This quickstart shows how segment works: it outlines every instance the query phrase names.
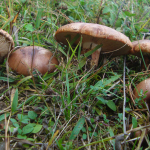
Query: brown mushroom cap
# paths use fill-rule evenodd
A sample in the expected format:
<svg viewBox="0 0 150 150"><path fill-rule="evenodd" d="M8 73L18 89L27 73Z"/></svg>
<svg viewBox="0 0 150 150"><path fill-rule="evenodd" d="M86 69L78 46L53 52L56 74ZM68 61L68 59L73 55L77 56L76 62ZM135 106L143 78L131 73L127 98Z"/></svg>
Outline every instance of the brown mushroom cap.
<svg viewBox="0 0 150 150"><path fill-rule="evenodd" d="M144 60L147 67L149 66L150 62L150 40L138 40L140 41L136 41L132 42L133 47L129 52L129 54L136 55L134 56L142 57L143 54L143 56ZM141 64L141 69L144 70L145 70L145 66L143 60ZM141 54L142 51L142 55Z"/></svg>
<svg viewBox="0 0 150 150"><path fill-rule="evenodd" d="M60 43L64 43L62 44L68 45L67 40L71 41L78 33L81 36L75 42L75 44L78 44L80 40L80 39L82 35L82 46L83 50L91 50L91 48L93 48L97 45L98 45L102 44L101 51L101 53L109 53L115 51L116 51L121 54L125 54L131 49L132 45L132 44L128 37L121 33L109 27L102 25L90 23L73 23L62 26L58 29L55 34L55 39Z"/></svg>
<svg viewBox="0 0 150 150"><path fill-rule="evenodd" d="M0 30L0 64L2 62L4 58L9 52L11 50L14 48L14 43L13 39L10 34L9 34L5 31L1 29Z"/></svg>
<svg viewBox="0 0 150 150"><path fill-rule="evenodd" d="M140 41L136 41L132 42L133 47L130 51L130 54L135 55L139 57L141 57L141 55L140 50L141 50L143 55L148 55L149 54L150 56L150 40L138 40Z"/></svg>
<svg viewBox="0 0 150 150"><path fill-rule="evenodd" d="M147 90L146 96L147 97L143 99L147 104L150 110L150 78L147 79L139 83L136 87L133 92L134 96L134 98L139 98L139 94L142 88L143 92L143 95Z"/></svg>
<svg viewBox="0 0 150 150"><path fill-rule="evenodd" d="M9 66L12 70L16 71L18 74L22 74L26 76L31 74L31 70L37 69L42 75L46 73L46 72L50 73L54 71L57 68L54 66L60 64L56 58L57 57L52 57L53 55L53 53L46 49L41 47L35 46L29 46L25 47L22 47L11 53L11 54L8 60Z"/></svg>

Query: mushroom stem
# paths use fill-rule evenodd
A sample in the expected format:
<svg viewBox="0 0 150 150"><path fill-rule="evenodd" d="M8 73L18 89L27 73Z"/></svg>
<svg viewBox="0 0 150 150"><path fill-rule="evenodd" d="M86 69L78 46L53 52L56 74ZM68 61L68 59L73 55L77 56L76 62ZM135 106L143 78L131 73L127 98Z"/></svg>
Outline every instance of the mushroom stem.
<svg viewBox="0 0 150 150"><path fill-rule="evenodd" d="M101 49L101 48L100 48L93 53L92 54L92 59L91 66L95 65L97 68L100 55Z"/></svg>

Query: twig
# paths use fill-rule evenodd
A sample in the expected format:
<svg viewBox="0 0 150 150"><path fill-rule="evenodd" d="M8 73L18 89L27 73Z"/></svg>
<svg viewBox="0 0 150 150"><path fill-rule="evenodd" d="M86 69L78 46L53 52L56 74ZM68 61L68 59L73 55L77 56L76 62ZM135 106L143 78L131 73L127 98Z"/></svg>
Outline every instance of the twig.
<svg viewBox="0 0 150 150"><path fill-rule="evenodd" d="M63 129L59 134L53 143L54 144L58 139L62 133L63 133L67 126L70 122L76 115L76 114L72 116L65 126L64 128L63 126Z"/></svg>
<svg viewBox="0 0 150 150"><path fill-rule="evenodd" d="M128 134L126 132L126 128L125 115L126 99L126 93L125 80L125 68L126 60L126 56L124 56L124 60L123 73L123 87L124 97L123 110L123 129L124 135ZM124 150L125 149L126 150L126 141L125 143L126 139L125 138L125 142L124 140L125 144Z"/></svg>
<svg viewBox="0 0 150 150"><path fill-rule="evenodd" d="M91 143L92 140L95 132L97 128L97 124L98 126L97 122L93 132L89 143Z"/></svg>
<svg viewBox="0 0 150 150"><path fill-rule="evenodd" d="M105 92L107 93L112 89L118 84L120 83L120 80L116 82Z"/></svg>
<svg viewBox="0 0 150 150"><path fill-rule="evenodd" d="M12 29L12 34L14 34L16 43L17 43L17 46L19 46L18 37L18 30L16 26L13 26Z"/></svg>

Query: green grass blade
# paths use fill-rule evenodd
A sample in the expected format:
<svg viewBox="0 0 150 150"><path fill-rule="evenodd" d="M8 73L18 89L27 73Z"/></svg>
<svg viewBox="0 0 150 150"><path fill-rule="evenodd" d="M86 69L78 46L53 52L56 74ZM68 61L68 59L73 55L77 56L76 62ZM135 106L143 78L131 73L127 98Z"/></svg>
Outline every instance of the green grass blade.
<svg viewBox="0 0 150 150"><path fill-rule="evenodd" d="M89 56L101 47L102 47L102 45L98 45L92 50L91 50L84 54L85 57L88 57Z"/></svg>
<svg viewBox="0 0 150 150"><path fill-rule="evenodd" d="M28 104L31 100L32 102L34 98L35 99L37 96L34 95L34 96L29 97L28 99L17 107L17 109L21 108L23 105Z"/></svg>
<svg viewBox="0 0 150 150"><path fill-rule="evenodd" d="M66 80L67 94L67 104L71 103L70 102L70 92L69 83L68 74L66 70ZM71 109L70 111L71 107L69 104L68 109L67 117L69 120L70 116L70 113Z"/></svg>
<svg viewBox="0 0 150 150"><path fill-rule="evenodd" d="M32 76L28 76L24 78L19 81L16 86L17 87L24 82L32 78Z"/></svg>
<svg viewBox="0 0 150 150"><path fill-rule="evenodd" d="M14 16L11 16L5 23L1 28L2 29L4 29L8 24L9 26L9 24L14 18Z"/></svg>
<svg viewBox="0 0 150 150"><path fill-rule="evenodd" d="M0 80L7 82L8 78L6 77L0 77ZM9 78L9 82L14 82L15 80L11 78Z"/></svg>
<svg viewBox="0 0 150 150"><path fill-rule="evenodd" d="M43 10L44 9L40 8L39 7L38 12L36 19L36 28L37 30L40 26L42 14L43 12Z"/></svg>
<svg viewBox="0 0 150 150"><path fill-rule="evenodd" d="M11 109L12 112L15 112L17 108L18 102L18 89L16 89L15 93L12 104Z"/></svg>

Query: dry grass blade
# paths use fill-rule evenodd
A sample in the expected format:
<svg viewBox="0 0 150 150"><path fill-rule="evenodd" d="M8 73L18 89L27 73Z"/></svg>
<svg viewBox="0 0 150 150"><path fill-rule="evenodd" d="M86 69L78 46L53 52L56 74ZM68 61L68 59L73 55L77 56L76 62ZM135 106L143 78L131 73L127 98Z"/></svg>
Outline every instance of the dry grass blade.
<svg viewBox="0 0 150 150"><path fill-rule="evenodd" d="M140 150L142 142L143 142L146 132L146 129L143 129L139 142L137 147L136 150Z"/></svg>
<svg viewBox="0 0 150 150"><path fill-rule="evenodd" d="M5 148L6 150L10 150L10 141L8 133L9 121L7 121L6 114L5 115Z"/></svg>

